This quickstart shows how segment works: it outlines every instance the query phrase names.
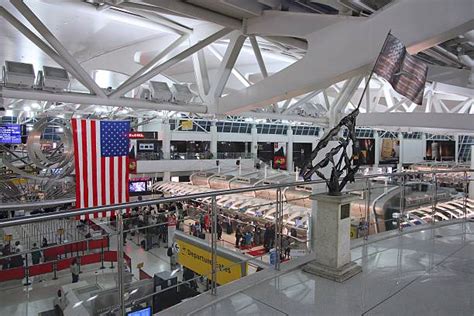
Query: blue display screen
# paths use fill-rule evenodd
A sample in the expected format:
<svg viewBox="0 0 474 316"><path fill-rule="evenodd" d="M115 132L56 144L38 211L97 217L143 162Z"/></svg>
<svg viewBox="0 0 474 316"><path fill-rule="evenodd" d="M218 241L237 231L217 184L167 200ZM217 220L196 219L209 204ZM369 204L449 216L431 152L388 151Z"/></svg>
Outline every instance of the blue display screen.
<svg viewBox="0 0 474 316"><path fill-rule="evenodd" d="M21 125L19 124L0 124L0 143L7 144L21 144Z"/></svg>
<svg viewBox="0 0 474 316"><path fill-rule="evenodd" d="M151 311L151 307L147 307L147 308L142 309L127 313L127 316L150 316L152 315Z"/></svg>

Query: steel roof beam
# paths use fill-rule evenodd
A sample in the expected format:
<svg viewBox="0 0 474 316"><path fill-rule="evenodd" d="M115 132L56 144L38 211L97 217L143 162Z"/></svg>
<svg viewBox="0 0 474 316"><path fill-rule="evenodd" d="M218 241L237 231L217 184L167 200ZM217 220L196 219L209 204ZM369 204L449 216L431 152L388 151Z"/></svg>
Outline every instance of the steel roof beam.
<svg viewBox="0 0 474 316"><path fill-rule="evenodd" d="M106 95L103 91L92 78L81 66L75 59L41 21L22 0L9 0L12 4L29 22L44 38L70 66L75 72L79 77L82 82L86 83L86 87L92 92L101 97L106 97Z"/></svg>
<svg viewBox="0 0 474 316"><path fill-rule="evenodd" d="M126 84L120 85L114 92L109 95L110 98L118 98L123 95L142 84L156 76L162 72L166 70L205 47L209 45L213 42L221 38L231 32L233 30L225 28L211 35L199 42L157 66L145 74Z"/></svg>
<svg viewBox="0 0 474 316"><path fill-rule="evenodd" d="M20 99L68 103L81 104L100 105L116 107L128 107L136 109L145 109L158 111L162 110L173 111L199 113L207 113L207 106L200 104L191 104L181 105L169 103L160 103L124 97L115 99L98 97L96 95L80 93L53 93L35 90L15 89L1 87L0 91L0 95L4 98Z"/></svg>
<svg viewBox="0 0 474 316"><path fill-rule="evenodd" d="M455 6L445 1L417 0L399 0L368 18L360 20L346 19L317 30L305 36L308 41L308 51L304 57L287 68L245 89L233 92L219 99L218 112L222 114L233 114L258 108L264 107L270 104L316 90L323 89L335 83L357 75L366 75L374 61L389 30L403 41L411 54L424 50L448 39L474 28L474 20L472 16L472 0L457 0ZM291 25L279 18L277 23L281 23L290 28L298 28L297 23ZM316 14L314 18L315 24L319 18Z"/></svg>
<svg viewBox="0 0 474 316"><path fill-rule="evenodd" d="M222 26L234 29L242 29L242 21L238 19L228 16L217 13L192 4L180 1L170 0L144 0L148 4L166 10L174 12L185 16L215 23Z"/></svg>

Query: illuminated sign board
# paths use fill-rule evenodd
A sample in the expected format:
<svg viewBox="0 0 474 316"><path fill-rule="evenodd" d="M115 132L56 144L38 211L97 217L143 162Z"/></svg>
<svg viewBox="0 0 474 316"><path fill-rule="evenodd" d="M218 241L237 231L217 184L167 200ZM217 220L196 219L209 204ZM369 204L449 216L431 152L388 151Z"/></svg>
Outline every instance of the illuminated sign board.
<svg viewBox="0 0 474 316"><path fill-rule="evenodd" d="M129 139L141 139L145 138L145 135L141 132L130 132L128 135Z"/></svg>
<svg viewBox="0 0 474 316"><path fill-rule="evenodd" d="M7 144L21 144L21 125L19 124L0 124L0 143Z"/></svg>

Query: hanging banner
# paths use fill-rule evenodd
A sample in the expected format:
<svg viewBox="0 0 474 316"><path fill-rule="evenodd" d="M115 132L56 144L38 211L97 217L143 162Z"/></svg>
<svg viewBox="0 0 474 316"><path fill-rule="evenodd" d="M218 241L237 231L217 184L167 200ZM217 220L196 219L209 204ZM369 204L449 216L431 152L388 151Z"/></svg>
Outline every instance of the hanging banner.
<svg viewBox="0 0 474 316"><path fill-rule="evenodd" d="M273 168L276 169L281 169L286 170L287 168L286 153L286 143L284 142L277 142L275 143L274 144L274 149Z"/></svg>
<svg viewBox="0 0 474 316"><path fill-rule="evenodd" d="M397 139L384 138L382 141L380 157L380 163L383 164L390 164L390 163L394 164L398 163L399 157L399 146L400 148L399 140Z"/></svg>

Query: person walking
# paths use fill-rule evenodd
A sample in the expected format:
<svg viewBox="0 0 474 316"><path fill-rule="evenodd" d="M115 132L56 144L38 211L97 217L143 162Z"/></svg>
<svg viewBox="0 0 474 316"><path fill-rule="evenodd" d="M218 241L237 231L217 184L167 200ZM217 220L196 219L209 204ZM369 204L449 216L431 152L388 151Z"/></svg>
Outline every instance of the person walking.
<svg viewBox="0 0 474 316"><path fill-rule="evenodd" d="M72 283L77 283L79 280L79 276L80 268L77 262L77 259L75 258L73 258L70 268L70 271L72 275Z"/></svg>
<svg viewBox="0 0 474 316"><path fill-rule="evenodd" d="M36 242L35 244L34 242L32 249L32 255L31 253L32 262L34 265L39 264L42 256L41 252L37 246Z"/></svg>

